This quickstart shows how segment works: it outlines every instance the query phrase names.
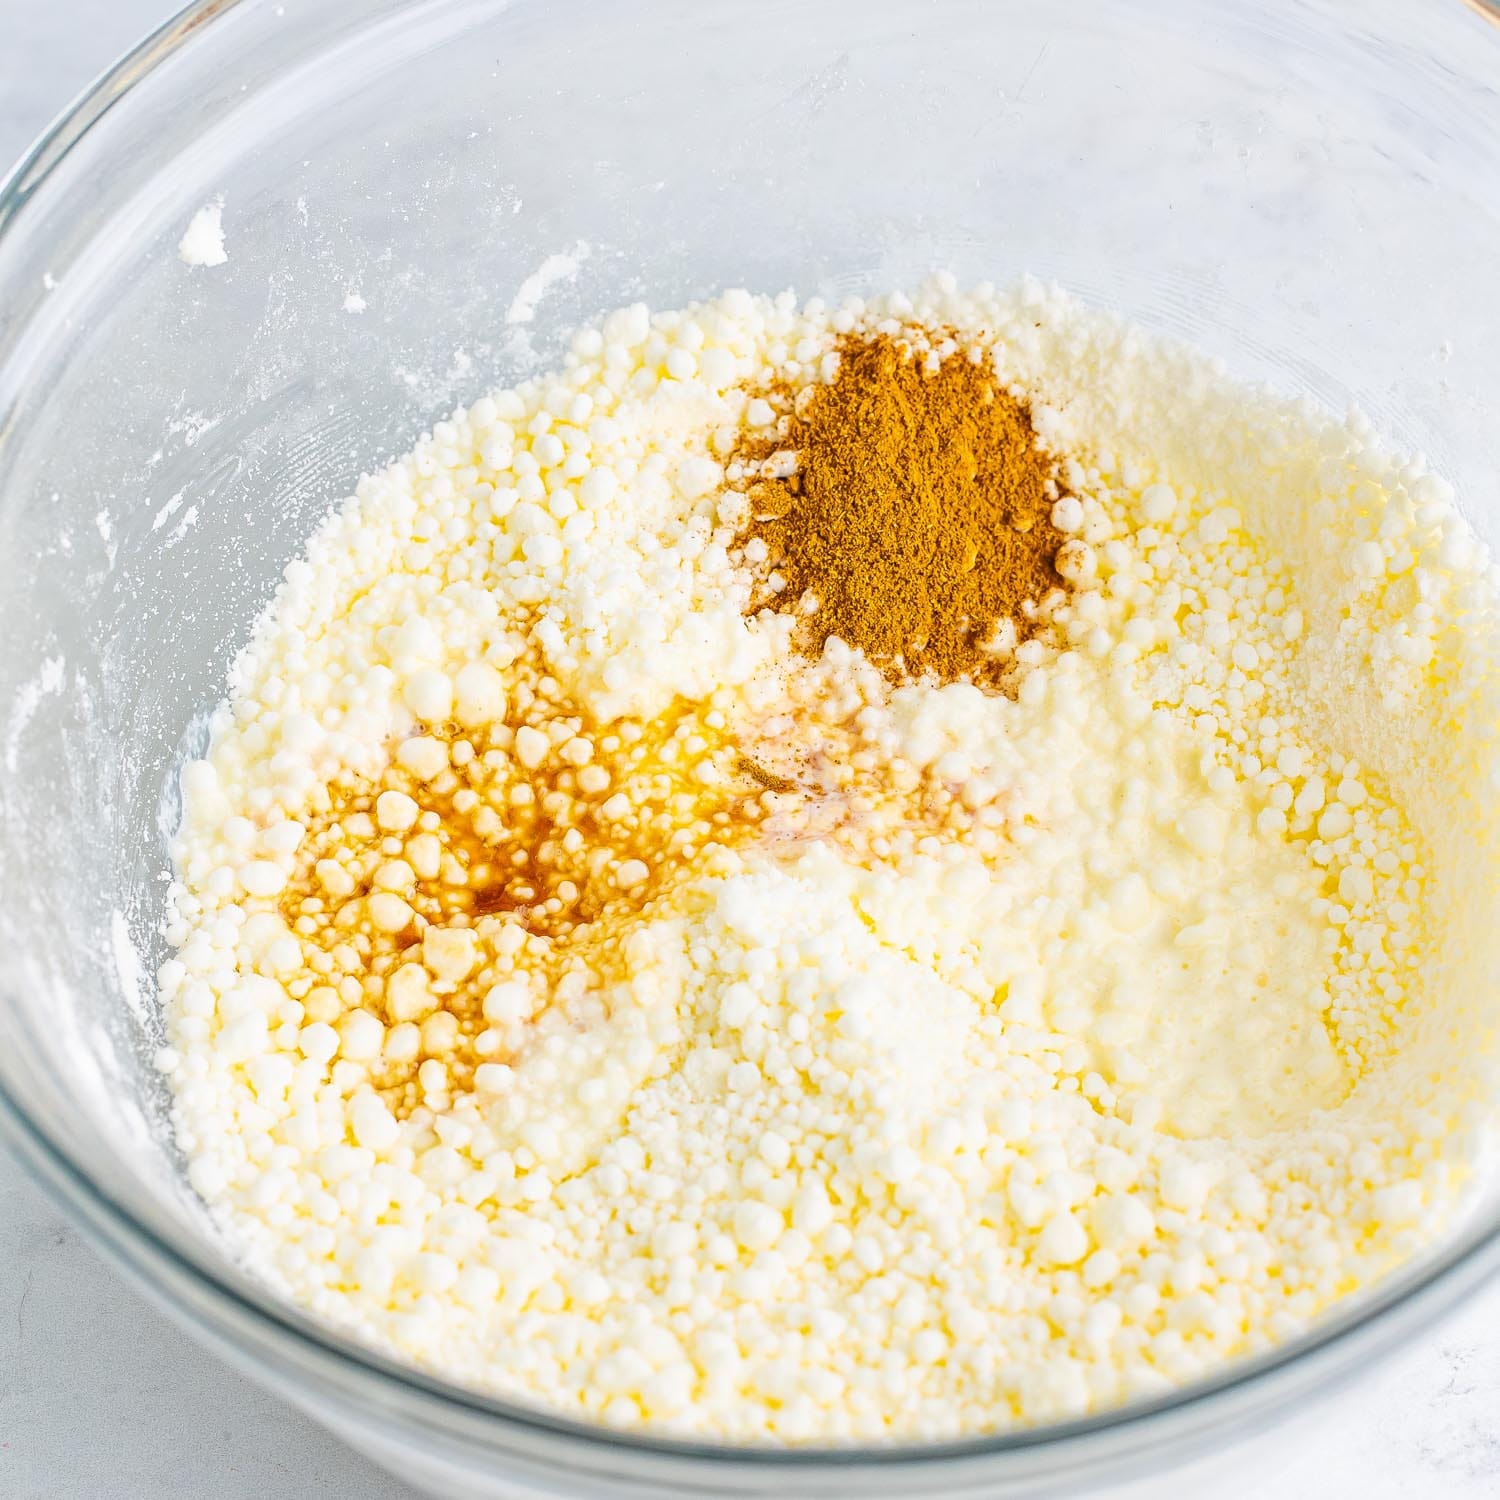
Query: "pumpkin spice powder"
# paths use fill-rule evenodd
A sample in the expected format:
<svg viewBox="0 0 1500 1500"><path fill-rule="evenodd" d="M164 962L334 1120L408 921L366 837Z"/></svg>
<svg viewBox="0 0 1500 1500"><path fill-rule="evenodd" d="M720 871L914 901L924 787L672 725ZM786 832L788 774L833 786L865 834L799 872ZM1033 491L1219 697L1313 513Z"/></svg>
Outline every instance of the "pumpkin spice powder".
<svg viewBox="0 0 1500 1500"><path fill-rule="evenodd" d="M735 452L749 486L748 536L763 539L769 558L767 585L755 605L804 614L801 649L816 657L831 636L857 648L893 682L927 676L1001 686L1013 648L1041 628L1044 601L1064 586L1054 562L1064 538L1050 522L1059 492L1053 460L1039 447L1027 406L1001 385L986 352L953 344L924 348L922 330L906 335L852 335L841 341L835 379L794 394L783 385L764 394L786 414L773 436L749 433Z"/></svg>

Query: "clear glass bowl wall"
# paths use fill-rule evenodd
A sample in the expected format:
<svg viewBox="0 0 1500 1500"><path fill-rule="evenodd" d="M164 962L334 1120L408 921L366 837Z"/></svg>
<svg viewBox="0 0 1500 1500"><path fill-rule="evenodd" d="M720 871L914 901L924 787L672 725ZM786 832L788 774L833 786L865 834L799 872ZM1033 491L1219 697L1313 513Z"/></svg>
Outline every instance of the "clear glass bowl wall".
<svg viewBox="0 0 1500 1500"><path fill-rule="evenodd" d="M705 5L692 0L320 0L320 4L206 0L100 82L12 179L0 199L0 1110L27 1159L107 1252L223 1353L435 1492L475 1494L1035 1494L1170 1464L1260 1427L1413 1332L1495 1267L1498 1218L1487 1199L1464 1236L1290 1349L1155 1406L1047 1431L941 1449L777 1455L620 1439L474 1397L371 1357L274 1302L238 1273L182 1183L151 1058L166 838L177 819L173 765L198 745L232 653L325 508L459 401L548 363L576 322L633 298L668 308L731 284L829 297L906 284L941 266L970 281L1036 274L1222 355L1232 368L1341 406L1356 399L1385 433L1450 475L1481 532L1496 533L1500 400L1500 30L1462 0L1084 0L1058 7L1007 0L783 0ZM221 197L229 262L190 269L174 250L193 211ZM578 276L549 290L530 323L505 321L521 281L558 252L580 256Z"/></svg>

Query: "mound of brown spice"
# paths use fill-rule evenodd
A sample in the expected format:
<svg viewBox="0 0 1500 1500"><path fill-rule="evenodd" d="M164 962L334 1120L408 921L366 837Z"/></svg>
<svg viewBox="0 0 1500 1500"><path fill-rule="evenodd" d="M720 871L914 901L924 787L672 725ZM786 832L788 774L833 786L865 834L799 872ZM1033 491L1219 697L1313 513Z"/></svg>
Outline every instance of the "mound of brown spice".
<svg viewBox="0 0 1500 1500"><path fill-rule="evenodd" d="M748 432L736 452L749 483L750 517L745 535L762 538L769 554L767 582L754 605L805 615L798 645L815 657L831 636L859 649L894 682L923 676L1000 685L1014 647L1040 629L1043 602L1064 584L1053 563L1065 538L1051 525L1050 512L1059 494L1053 459L1040 449L1027 406L1001 386L986 351L944 343L945 357L929 346L925 329L909 336L848 336L841 342L835 379L794 393L784 387L764 393L785 414L773 434Z"/></svg>

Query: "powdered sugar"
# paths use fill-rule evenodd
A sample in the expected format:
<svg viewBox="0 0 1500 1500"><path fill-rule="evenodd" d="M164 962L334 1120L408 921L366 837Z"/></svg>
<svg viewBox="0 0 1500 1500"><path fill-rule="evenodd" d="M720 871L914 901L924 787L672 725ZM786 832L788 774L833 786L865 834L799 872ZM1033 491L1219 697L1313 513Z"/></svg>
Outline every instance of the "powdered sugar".
<svg viewBox="0 0 1500 1500"><path fill-rule="evenodd" d="M205 204L197 210L178 244L177 253L180 260L189 267L213 267L228 263L222 218L224 205L221 198Z"/></svg>
<svg viewBox="0 0 1500 1500"><path fill-rule="evenodd" d="M234 672L206 760L188 767L166 997L179 1135L196 1183L259 1271L328 1318L457 1378L607 1421L780 1439L949 1434L1056 1418L1159 1389L1296 1330L1442 1232L1495 1097L1487 977L1494 963L1495 603L1482 556L1440 480L1383 453L1362 424L1233 384L1215 367L1032 283L1003 295L938 279L915 294L833 308L736 292L679 313L626 308L577 335L561 370L461 410L352 500L313 537ZM894 688L834 639L818 664L792 653L788 613L745 613L763 556L740 543L745 506L721 466L743 424L769 421L746 388L763 379L818 380L838 335L915 319L952 329L992 357L1068 467L1066 600L1044 633L1016 649L1012 697L923 682ZM532 883L486 905L502 849ZM524 324L548 277L511 305Z"/></svg>
<svg viewBox="0 0 1500 1500"><path fill-rule="evenodd" d="M569 282L576 277L579 267L591 253L591 246L585 241L579 241L568 251L548 256L534 272L523 280L507 311L505 320L508 325L526 324L534 320L537 308L550 289L556 284Z"/></svg>

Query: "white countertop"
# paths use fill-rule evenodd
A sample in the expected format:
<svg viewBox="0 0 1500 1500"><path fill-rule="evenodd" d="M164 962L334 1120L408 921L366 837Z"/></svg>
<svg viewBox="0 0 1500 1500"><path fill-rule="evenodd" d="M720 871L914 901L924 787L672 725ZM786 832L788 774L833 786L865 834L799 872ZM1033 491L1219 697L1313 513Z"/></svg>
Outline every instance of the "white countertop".
<svg viewBox="0 0 1500 1500"><path fill-rule="evenodd" d="M216 1500L399 1500L412 1494L275 1398L223 1368L119 1282L12 1161L0 1151L0 1495L11 1500L160 1500L211 1495ZM1328 1423L1297 1433L1272 1487L1278 1500L1491 1500L1500 1493L1500 1287L1495 1287L1445 1327L1389 1364ZM91 77L176 8L169 0L0 0L0 167L12 160ZM1169 1487L1174 1500L1193 1500L1178 1486Z"/></svg>

